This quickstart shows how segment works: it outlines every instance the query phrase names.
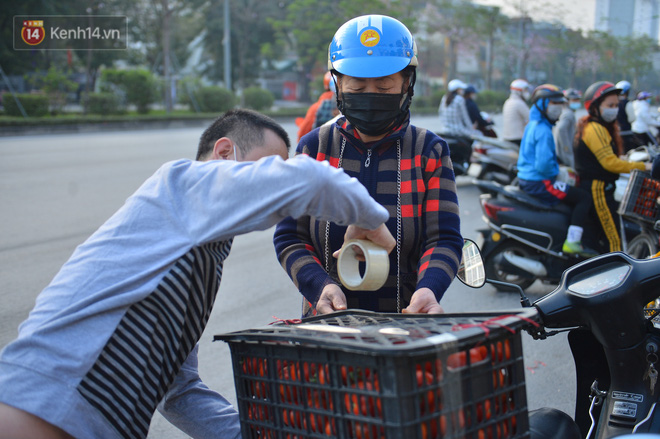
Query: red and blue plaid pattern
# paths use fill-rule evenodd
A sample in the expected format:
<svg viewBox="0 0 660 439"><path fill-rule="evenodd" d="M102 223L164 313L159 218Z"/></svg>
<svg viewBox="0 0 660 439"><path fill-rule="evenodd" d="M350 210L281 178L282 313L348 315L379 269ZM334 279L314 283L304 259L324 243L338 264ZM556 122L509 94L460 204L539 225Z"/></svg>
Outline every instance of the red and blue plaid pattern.
<svg viewBox="0 0 660 439"><path fill-rule="evenodd" d="M341 167L350 175L361 181L375 200L388 209L390 216L387 225L393 236L397 236L397 140L401 146L401 258L400 263L401 309L407 306L414 291L427 286L440 299L455 276L460 259L463 241L460 231L459 210L454 175L447 144L433 132L407 124L385 139L374 144L364 144L343 118L335 124L315 130L302 138L297 149L297 154L306 154L319 160L326 160L333 166L338 167L342 141L346 138ZM315 304L324 286L331 282L339 284L333 252L342 246L345 228L331 223L329 237L330 273L325 273L326 223L308 216L297 219L287 218L277 226L274 242L280 262L306 299ZM349 307L384 312L396 312L396 283L397 257L395 249L390 255L390 274L384 287L376 292L344 290ZM369 167L364 164L370 147L372 152Z"/></svg>

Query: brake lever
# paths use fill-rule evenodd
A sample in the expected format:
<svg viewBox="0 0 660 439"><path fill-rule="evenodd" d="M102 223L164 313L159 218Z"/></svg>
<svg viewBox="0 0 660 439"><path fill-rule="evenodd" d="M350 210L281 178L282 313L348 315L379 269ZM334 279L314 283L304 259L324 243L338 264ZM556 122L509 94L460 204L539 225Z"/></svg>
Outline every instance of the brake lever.
<svg viewBox="0 0 660 439"><path fill-rule="evenodd" d="M536 340L544 340L552 336L575 329L576 328L569 328L560 330L546 331L545 327L540 326L539 327L527 328L526 330L531 337Z"/></svg>

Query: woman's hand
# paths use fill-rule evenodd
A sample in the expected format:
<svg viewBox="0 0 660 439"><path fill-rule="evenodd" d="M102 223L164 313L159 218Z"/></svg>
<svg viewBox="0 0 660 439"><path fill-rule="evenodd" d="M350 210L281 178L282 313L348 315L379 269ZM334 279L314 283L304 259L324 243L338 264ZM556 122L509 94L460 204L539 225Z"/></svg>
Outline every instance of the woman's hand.
<svg viewBox="0 0 660 439"><path fill-rule="evenodd" d="M319 314L325 314L337 311L346 310L347 307L346 298L343 292L339 286L331 283L324 287L315 308Z"/></svg>
<svg viewBox="0 0 660 439"><path fill-rule="evenodd" d="M417 313L440 314L445 312L435 297L434 293L428 288L420 288L412 295L410 303L408 307L403 309L401 313Z"/></svg>

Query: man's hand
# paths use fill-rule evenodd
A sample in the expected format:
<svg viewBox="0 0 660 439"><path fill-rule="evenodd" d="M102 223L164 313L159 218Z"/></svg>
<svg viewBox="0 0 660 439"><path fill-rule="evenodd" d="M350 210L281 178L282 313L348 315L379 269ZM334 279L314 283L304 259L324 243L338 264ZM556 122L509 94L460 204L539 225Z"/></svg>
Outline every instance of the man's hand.
<svg viewBox="0 0 660 439"><path fill-rule="evenodd" d="M428 288L421 288L412 295L410 303L408 307L403 309L401 313L417 313L440 314L445 312L436 299L434 293Z"/></svg>
<svg viewBox="0 0 660 439"><path fill-rule="evenodd" d="M346 310L347 306L346 302L346 298L343 292L339 286L335 284L328 284L323 289L320 297L316 305L316 309L319 314L325 314L337 311Z"/></svg>
<svg viewBox="0 0 660 439"><path fill-rule="evenodd" d="M389 253L396 247L396 241L384 223L376 229L372 230L363 228L353 225L348 226L344 238L344 242L353 239L366 239L384 248ZM332 254L334 257L338 257L340 251L338 250ZM364 261L363 255L358 255L356 259Z"/></svg>

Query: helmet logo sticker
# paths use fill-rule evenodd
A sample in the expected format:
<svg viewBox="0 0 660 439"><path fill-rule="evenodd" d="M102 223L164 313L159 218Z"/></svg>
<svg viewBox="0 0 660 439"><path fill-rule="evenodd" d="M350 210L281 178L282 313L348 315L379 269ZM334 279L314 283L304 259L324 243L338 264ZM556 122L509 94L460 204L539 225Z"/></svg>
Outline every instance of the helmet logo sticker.
<svg viewBox="0 0 660 439"><path fill-rule="evenodd" d="M364 46L369 47L373 47L380 42L380 34L375 30L371 29L367 29L361 33L360 37L360 41Z"/></svg>

